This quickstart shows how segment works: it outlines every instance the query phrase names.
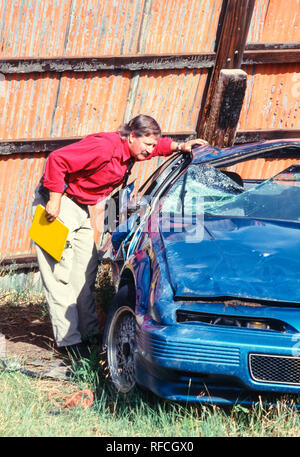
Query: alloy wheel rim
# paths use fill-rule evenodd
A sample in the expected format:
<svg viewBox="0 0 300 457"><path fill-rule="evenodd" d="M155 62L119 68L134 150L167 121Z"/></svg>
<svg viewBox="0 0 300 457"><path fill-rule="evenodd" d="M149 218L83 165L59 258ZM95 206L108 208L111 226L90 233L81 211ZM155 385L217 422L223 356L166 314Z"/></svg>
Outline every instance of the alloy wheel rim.
<svg viewBox="0 0 300 457"><path fill-rule="evenodd" d="M108 339L108 349L107 353L108 357L108 366L110 373L111 379L118 390L125 393L131 390L135 384L135 363L134 356L136 349L136 327L135 315L132 309L126 305L117 310L111 324Z"/></svg>

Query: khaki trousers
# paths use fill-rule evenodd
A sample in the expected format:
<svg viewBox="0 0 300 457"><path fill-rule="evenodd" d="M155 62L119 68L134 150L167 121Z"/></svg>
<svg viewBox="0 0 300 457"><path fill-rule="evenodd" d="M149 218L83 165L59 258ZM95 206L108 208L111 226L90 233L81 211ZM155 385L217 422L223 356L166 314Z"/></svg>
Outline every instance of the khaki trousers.
<svg viewBox="0 0 300 457"><path fill-rule="evenodd" d="M58 347L81 343L83 337L99 334L99 328L93 292L97 272L98 262L93 230L91 226L88 208L82 208L67 197L63 195L59 217L69 228L68 240L60 262L55 261L51 256L38 246L36 245L37 257L45 294L49 309L55 341ZM33 212L38 203L45 205L45 200L36 192L33 207Z"/></svg>

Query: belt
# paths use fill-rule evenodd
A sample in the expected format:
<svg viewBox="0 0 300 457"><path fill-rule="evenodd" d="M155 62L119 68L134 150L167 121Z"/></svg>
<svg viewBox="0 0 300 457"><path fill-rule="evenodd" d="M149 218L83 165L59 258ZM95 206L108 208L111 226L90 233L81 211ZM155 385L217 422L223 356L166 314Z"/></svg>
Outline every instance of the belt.
<svg viewBox="0 0 300 457"><path fill-rule="evenodd" d="M88 209L88 205L86 204L85 204L78 202L75 196L71 195L66 192L65 191L64 195L74 202L76 204L83 209Z"/></svg>

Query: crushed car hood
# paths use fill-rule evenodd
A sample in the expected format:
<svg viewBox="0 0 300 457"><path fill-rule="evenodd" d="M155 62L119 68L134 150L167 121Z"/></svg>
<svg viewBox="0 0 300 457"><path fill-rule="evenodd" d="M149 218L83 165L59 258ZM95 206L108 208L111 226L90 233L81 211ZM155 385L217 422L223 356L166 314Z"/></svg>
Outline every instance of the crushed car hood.
<svg viewBox="0 0 300 457"><path fill-rule="evenodd" d="M196 235L188 227L180 232L160 230L165 249L165 254L175 298L185 297L200 298L233 297L294 303L300 303L300 223L292 222L242 218L207 217L202 223L203 230L198 229Z"/></svg>

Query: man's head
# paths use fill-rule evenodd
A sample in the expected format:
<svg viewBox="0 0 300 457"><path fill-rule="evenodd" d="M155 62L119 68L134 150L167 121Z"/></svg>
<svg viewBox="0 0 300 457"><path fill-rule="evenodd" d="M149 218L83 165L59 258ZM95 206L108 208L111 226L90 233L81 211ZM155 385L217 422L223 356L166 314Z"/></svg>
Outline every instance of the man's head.
<svg viewBox="0 0 300 457"><path fill-rule="evenodd" d="M146 157L153 152L158 140L161 135L161 130L157 122L152 117L145 115L138 115L138 116L129 121L127 124L123 124L118 130L123 140L126 140L128 142L129 150L132 156L136 161L145 160Z"/></svg>

